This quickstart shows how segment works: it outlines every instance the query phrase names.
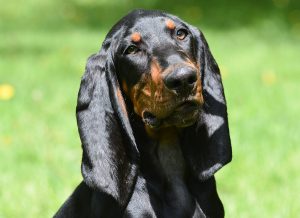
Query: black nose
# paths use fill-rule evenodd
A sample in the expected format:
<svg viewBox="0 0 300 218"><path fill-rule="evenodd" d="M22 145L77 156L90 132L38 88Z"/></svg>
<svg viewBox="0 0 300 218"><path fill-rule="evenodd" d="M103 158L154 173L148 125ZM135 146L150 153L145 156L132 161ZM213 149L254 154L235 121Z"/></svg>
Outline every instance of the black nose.
<svg viewBox="0 0 300 218"><path fill-rule="evenodd" d="M195 85L195 84L197 80L197 71L189 67L185 67L181 68L177 68L174 72L169 73L164 79L164 82L168 89L177 91L178 92L187 91L191 91Z"/></svg>

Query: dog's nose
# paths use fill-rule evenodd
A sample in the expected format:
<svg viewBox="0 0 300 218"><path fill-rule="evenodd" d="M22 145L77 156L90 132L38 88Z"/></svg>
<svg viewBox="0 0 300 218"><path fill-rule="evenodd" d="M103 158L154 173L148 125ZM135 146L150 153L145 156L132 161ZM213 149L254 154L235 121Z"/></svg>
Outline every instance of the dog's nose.
<svg viewBox="0 0 300 218"><path fill-rule="evenodd" d="M183 68L178 68L173 72L172 72L165 76L164 81L165 84L167 88L171 90L175 90L177 92L191 91L194 87L196 83L197 79L197 71L189 67L181 67Z"/></svg>

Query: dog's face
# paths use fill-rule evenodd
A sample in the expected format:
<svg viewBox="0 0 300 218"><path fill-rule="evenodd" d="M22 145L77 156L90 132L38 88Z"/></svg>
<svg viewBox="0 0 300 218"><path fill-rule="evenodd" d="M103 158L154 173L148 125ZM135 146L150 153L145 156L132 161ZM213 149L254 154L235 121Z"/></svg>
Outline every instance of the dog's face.
<svg viewBox="0 0 300 218"><path fill-rule="evenodd" d="M176 17L172 18L168 17L142 17L132 24L128 24L127 28L118 46L115 60L120 84L125 95L131 100L135 113L139 115L148 127L155 128L160 128L172 126L181 127L191 126L198 118L203 101L201 80L200 75L200 67L196 60L194 48L194 39L192 33L187 25Z"/></svg>

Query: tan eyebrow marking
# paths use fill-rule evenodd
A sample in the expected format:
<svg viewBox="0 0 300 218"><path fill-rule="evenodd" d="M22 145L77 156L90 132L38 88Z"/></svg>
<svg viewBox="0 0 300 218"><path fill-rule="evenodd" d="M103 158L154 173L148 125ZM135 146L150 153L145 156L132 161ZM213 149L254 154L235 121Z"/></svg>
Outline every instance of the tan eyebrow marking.
<svg viewBox="0 0 300 218"><path fill-rule="evenodd" d="M173 30L175 29L175 25L174 21L171 20L171 19L167 19L169 20L166 20L166 25L168 29Z"/></svg>
<svg viewBox="0 0 300 218"><path fill-rule="evenodd" d="M137 43L141 41L141 37L140 33L136 32L135 32L131 35L131 39L132 41Z"/></svg>

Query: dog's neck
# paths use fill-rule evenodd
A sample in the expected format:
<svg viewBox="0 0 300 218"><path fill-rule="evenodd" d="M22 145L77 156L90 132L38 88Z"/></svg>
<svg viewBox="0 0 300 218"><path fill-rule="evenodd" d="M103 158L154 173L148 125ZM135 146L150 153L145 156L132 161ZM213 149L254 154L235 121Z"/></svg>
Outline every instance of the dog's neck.
<svg viewBox="0 0 300 218"><path fill-rule="evenodd" d="M179 137L179 133L177 129L173 128L169 128L160 131L157 139L157 157L159 161L161 168L163 174L165 175L168 182L176 182L173 180L182 180L184 176L185 170L185 162L183 158L180 146Z"/></svg>
<svg viewBox="0 0 300 218"><path fill-rule="evenodd" d="M185 161L183 157L180 145L180 131L176 128L168 128L156 130L149 129L148 130L146 126L146 134L147 140L143 140L148 144L142 148L141 153L142 153L141 158L144 158L143 163L145 161L150 163L153 167L148 166L145 170L152 171L149 173L157 175L155 177L164 182L172 186L178 183L183 183L186 171Z"/></svg>
<svg viewBox="0 0 300 218"><path fill-rule="evenodd" d="M165 204L165 208L168 215L172 210L174 213L174 217L185 217L185 213L188 211L192 211L193 199L188 189L187 181L186 177L187 172L184 158L181 150L180 141L180 131L175 128L167 128L156 131L154 135L148 132L154 143L150 145L154 148L153 152L148 153L148 157L153 167L149 169L147 168L148 172L151 171L155 171L154 174L158 176L158 180L152 182L158 182L161 188L159 195L163 197Z"/></svg>
<svg viewBox="0 0 300 218"><path fill-rule="evenodd" d="M185 161L183 157L180 145L180 138L181 132L179 128L173 127L166 128L162 129L153 129L145 125L139 117L136 114L132 113L131 124L133 128L137 142L139 148L141 161L142 173L148 174L152 178L156 178L161 181L161 180L172 181L178 180L182 180L185 175L186 170Z"/></svg>
<svg viewBox="0 0 300 218"><path fill-rule="evenodd" d="M190 192L187 187L188 173L183 154L182 153L180 141L181 131L175 127L156 130L147 128L143 122L136 117L132 117L131 122L135 135L140 153L140 158L141 176L145 178L147 185L148 191L150 195L159 199L166 205L164 207L167 214L173 211L174 215L173 217L186 217L186 213L193 211L194 200ZM155 193L154 196L151 194Z"/></svg>

